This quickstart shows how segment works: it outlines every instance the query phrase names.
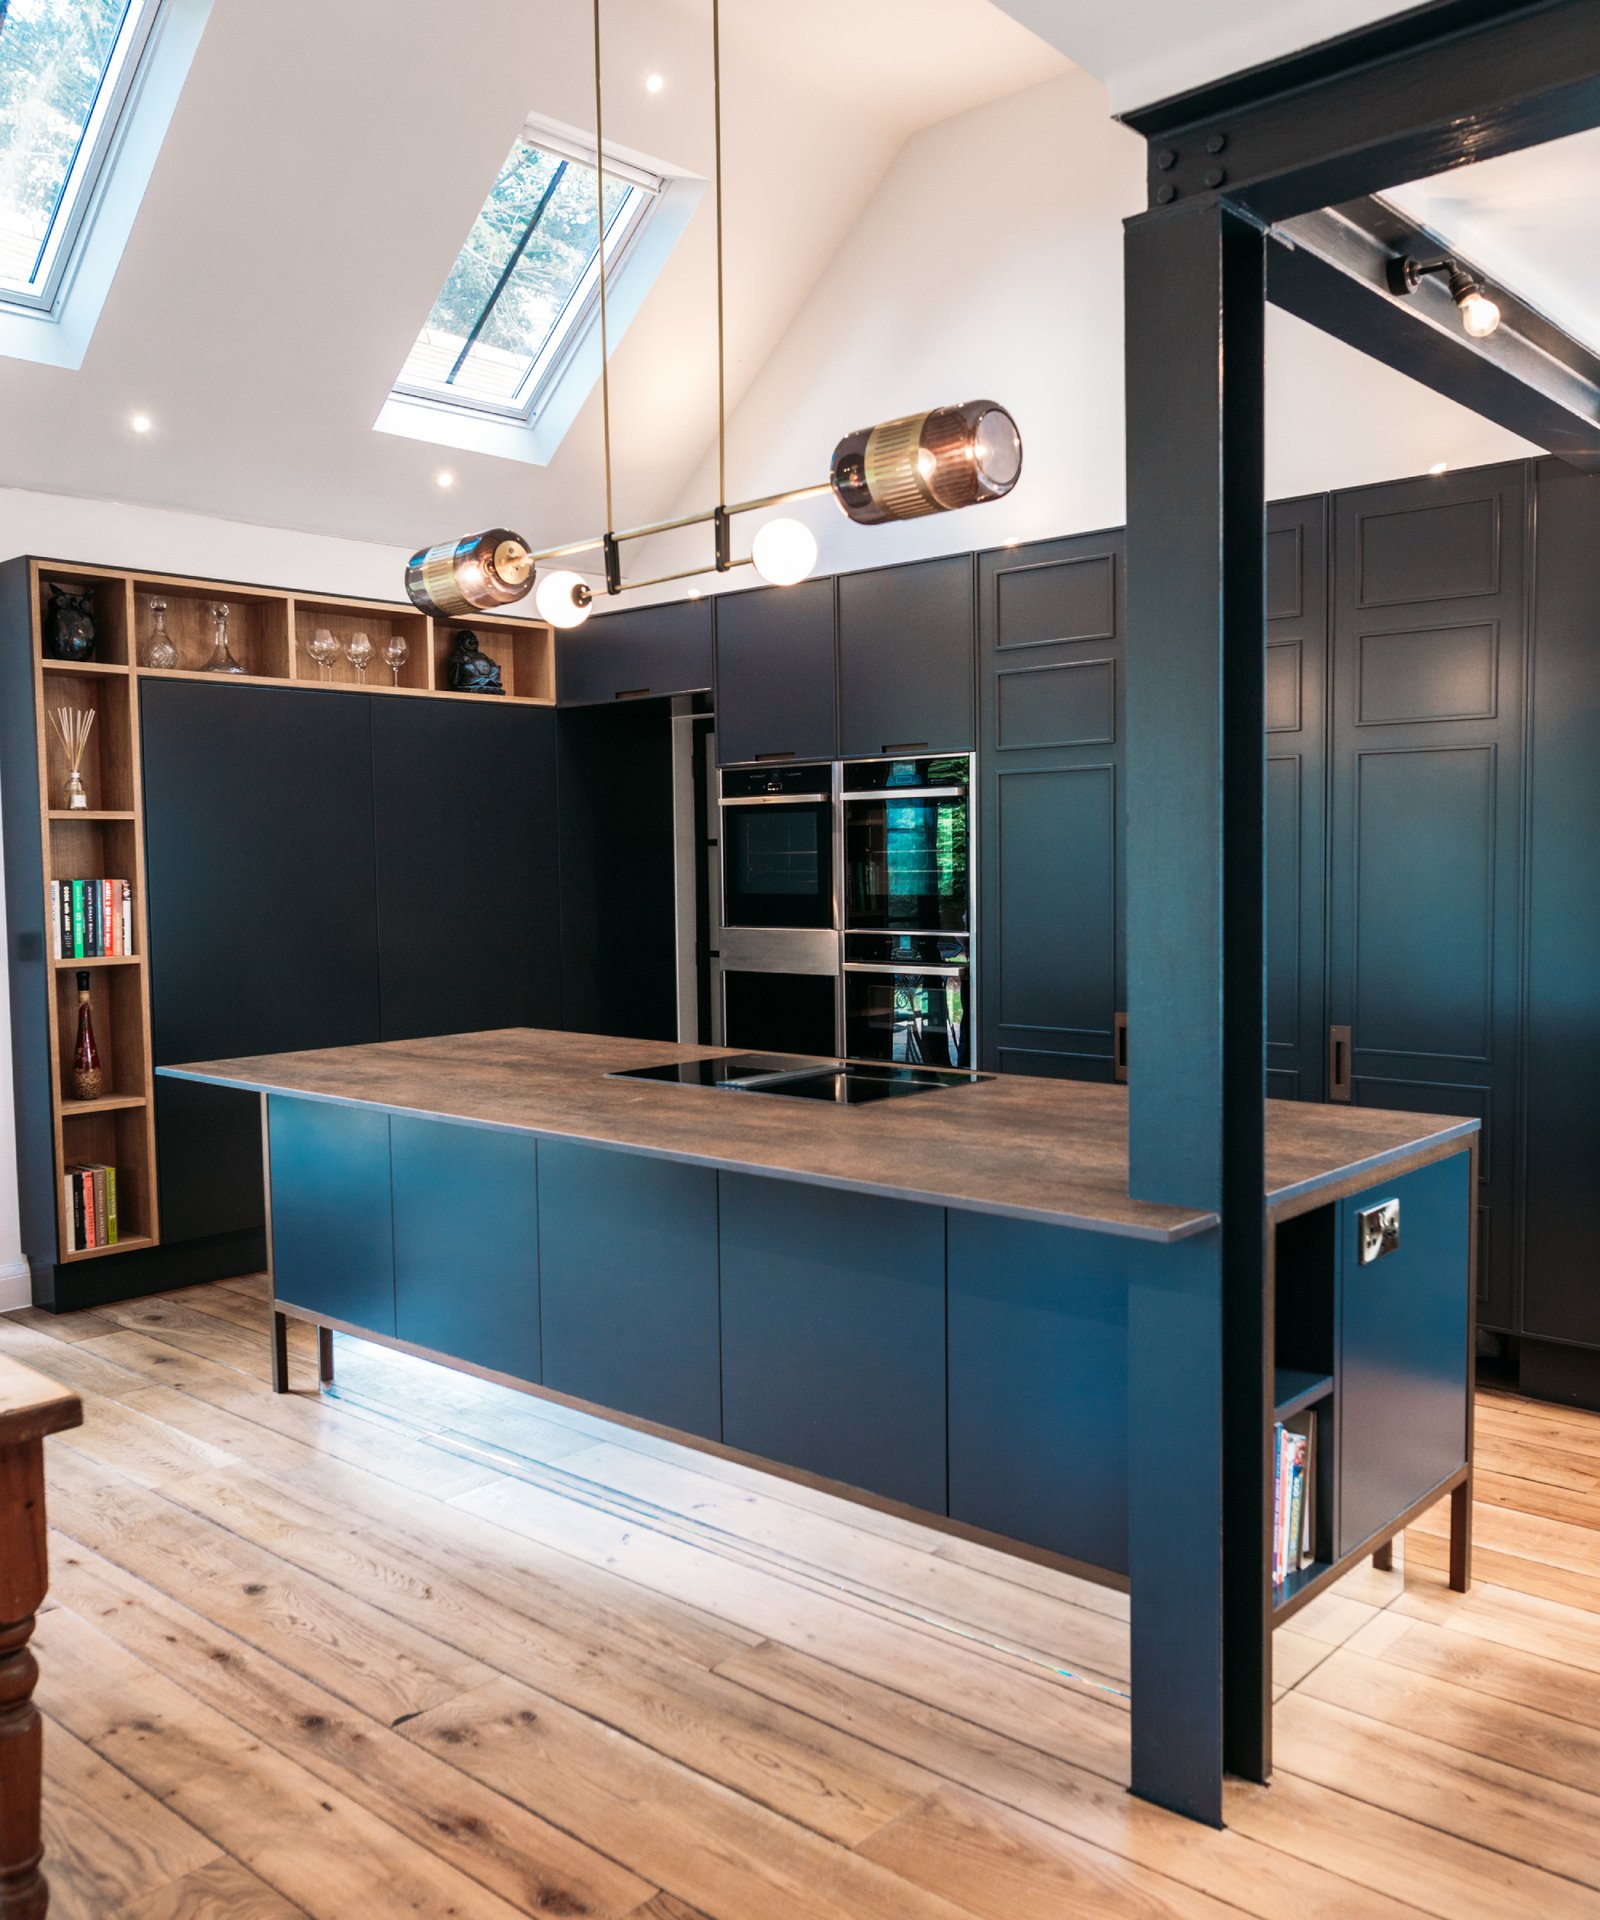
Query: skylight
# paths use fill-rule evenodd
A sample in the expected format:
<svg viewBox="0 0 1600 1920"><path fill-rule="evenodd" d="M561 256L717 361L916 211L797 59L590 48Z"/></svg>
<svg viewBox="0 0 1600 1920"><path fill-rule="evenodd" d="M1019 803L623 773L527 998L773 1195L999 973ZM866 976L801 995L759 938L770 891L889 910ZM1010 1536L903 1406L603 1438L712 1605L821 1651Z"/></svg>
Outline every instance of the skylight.
<svg viewBox="0 0 1600 1920"><path fill-rule="evenodd" d="M117 132L118 124L161 0L0 0L0 302L47 313L57 300L93 191Z"/></svg>
<svg viewBox="0 0 1600 1920"><path fill-rule="evenodd" d="M530 126L511 149L396 384L396 394L524 420L533 418L598 300L599 258L595 156ZM662 179L608 158L605 165L605 257L608 280L660 199Z"/></svg>

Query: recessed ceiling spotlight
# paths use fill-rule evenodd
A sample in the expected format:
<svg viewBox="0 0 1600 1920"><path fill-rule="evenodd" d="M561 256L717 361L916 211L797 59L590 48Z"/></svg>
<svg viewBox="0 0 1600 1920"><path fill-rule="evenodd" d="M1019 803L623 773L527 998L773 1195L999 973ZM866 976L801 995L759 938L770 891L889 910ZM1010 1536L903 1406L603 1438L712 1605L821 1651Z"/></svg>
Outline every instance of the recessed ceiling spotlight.
<svg viewBox="0 0 1600 1920"><path fill-rule="evenodd" d="M129 423L131 430L137 434L146 434L152 429L152 421L148 415L141 413L136 413L130 419Z"/></svg>
<svg viewBox="0 0 1600 1920"><path fill-rule="evenodd" d="M1020 543L1019 538L1014 536L1005 540L1002 544L1005 549L1015 549Z"/></svg>
<svg viewBox="0 0 1600 1920"><path fill-rule="evenodd" d="M1464 331L1474 338L1487 338L1498 329L1502 316L1499 304L1489 296L1481 279L1449 257L1423 263L1410 256L1395 256L1388 261L1386 272L1390 291L1402 297L1414 293L1426 276L1446 277L1450 294L1457 308Z"/></svg>
<svg viewBox="0 0 1600 1920"><path fill-rule="evenodd" d="M658 72L648 74L644 84L647 91L652 94L660 94L664 87L664 76Z"/></svg>
<svg viewBox="0 0 1600 1920"><path fill-rule="evenodd" d="M436 475L436 484L443 489L447 489L453 486L455 477L449 470L441 470Z"/></svg>
<svg viewBox="0 0 1600 1920"><path fill-rule="evenodd" d="M702 591L699 587L692 586L687 589L687 598L692 599L697 599L701 597Z"/></svg>
<svg viewBox="0 0 1600 1920"><path fill-rule="evenodd" d="M1439 460L1428 467L1427 471L1430 476L1439 476L1448 471L1448 462L1444 460Z"/></svg>

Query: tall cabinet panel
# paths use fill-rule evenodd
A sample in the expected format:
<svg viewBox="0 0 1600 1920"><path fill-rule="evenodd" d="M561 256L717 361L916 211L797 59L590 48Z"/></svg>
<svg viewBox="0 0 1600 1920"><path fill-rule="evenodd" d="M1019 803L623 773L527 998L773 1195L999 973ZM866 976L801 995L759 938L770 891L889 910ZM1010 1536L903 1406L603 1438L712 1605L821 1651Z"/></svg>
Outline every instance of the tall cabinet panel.
<svg viewBox="0 0 1600 1920"><path fill-rule="evenodd" d="M516 707L486 698L476 705L375 698L371 710L382 1038L388 1040L505 1026L557 1027L562 1023L556 815L556 714L549 708Z"/></svg>
<svg viewBox="0 0 1600 1920"><path fill-rule="evenodd" d="M838 735L835 642L835 581L825 577L786 587L719 595L715 615L715 687L718 762L724 765L768 759L827 761L836 757Z"/></svg>
<svg viewBox="0 0 1600 1920"><path fill-rule="evenodd" d="M146 679L141 681L154 1060L158 1065L375 1041L379 1039L377 920L373 889L374 827L369 696ZM164 1243L261 1227L262 1215L259 1103L249 1094L156 1078L157 1138Z"/></svg>
<svg viewBox="0 0 1600 1920"><path fill-rule="evenodd" d="M1516 1111L1518 1070L1526 469L1517 465L1352 491L1335 499L1336 584L1334 628L1330 1022L1351 1028L1351 1092L1355 1102L1394 1109L1476 1116L1482 1120L1480 1317L1487 1326L1510 1329L1514 1313Z"/></svg>
<svg viewBox="0 0 1600 1920"><path fill-rule="evenodd" d="M1266 906L1267 1096L1318 1101L1325 1094L1324 925L1325 920L1327 577L1327 496L1316 496L1269 506L1266 563Z"/></svg>
<svg viewBox="0 0 1600 1920"><path fill-rule="evenodd" d="M1535 606L1529 795L1528 978L1524 1113L1525 1217L1522 1327L1527 1334L1600 1347L1600 1099L1600 883L1595 870L1600 851L1600 563L1600 481L1551 459L1536 468L1539 559Z"/></svg>
<svg viewBox="0 0 1600 1920"><path fill-rule="evenodd" d="M975 745L973 556L960 554L914 564L841 575L838 582L838 631L841 758L869 758L895 752L970 752Z"/></svg>
<svg viewBox="0 0 1600 1920"><path fill-rule="evenodd" d="M1122 760L1123 534L1115 530L979 556L981 1059L989 1070L1108 1080L1114 1076L1115 1016L1122 1000Z"/></svg>

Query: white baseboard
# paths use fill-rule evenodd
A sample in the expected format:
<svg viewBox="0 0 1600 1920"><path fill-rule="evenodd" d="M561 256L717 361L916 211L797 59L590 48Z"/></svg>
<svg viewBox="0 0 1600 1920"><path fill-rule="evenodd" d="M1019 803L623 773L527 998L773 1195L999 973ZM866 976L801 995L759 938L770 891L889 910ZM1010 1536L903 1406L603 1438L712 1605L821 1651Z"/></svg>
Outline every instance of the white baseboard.
<svg viewBox="0 0 1600 1920"><path fill-rule="evenodd" d="M25 1261L0 1265L0 1312L9 1312L30 1306L32 1302L30 1269Z"/></svg>

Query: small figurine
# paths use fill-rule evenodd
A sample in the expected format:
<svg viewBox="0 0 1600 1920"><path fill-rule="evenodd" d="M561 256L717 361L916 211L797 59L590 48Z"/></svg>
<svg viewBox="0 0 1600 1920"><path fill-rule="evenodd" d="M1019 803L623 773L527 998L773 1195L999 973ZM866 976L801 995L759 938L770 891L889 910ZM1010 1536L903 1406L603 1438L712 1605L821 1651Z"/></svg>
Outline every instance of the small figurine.
<svg viewBox="0 0 1600 1920"><path fill-rule="evenodd" d="M445 666L449 685L456 691L503 695L501 668L493 659L481 652L477 636L468 629L457 634L454 648Z"/></svg>
<svg viewBox="0 0 1600 1920"><path fill-rule="evenodd" d="M95 656L95 625L90 590L80 587L67 587L51 582L49 586L51 600L45 611L44 626L45 650L50 657L69 662L87 662Z"/></svg>

